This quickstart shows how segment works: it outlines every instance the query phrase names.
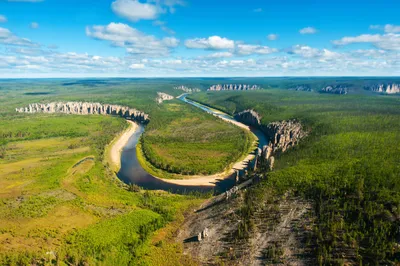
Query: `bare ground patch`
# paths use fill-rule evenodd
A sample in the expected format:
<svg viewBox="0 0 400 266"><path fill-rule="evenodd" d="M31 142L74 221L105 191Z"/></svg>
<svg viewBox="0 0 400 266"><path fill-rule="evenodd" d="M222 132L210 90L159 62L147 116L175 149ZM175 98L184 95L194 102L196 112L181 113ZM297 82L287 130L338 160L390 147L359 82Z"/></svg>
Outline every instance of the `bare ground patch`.
<svg viewBox="0 0 400 266"><path fill-rule="evenodd" d="M222 263L229 265L312 265L316 263L312 255L312 245L310 241L312 232L313 216L311 203L296 197L285 197L278 200L261 203L262 207L255 212L251 219L253 224L248 237L244 238L237 237L241 217L237 213L243 205L244 197L244 192L239 192L235 198L212 204L211 200L203 204L203 208L188 217L178 232L177 241L184 244L184 254L190 255L202 265L218 265ZM198 241L196 236L207 227L209 232L208 237Z"/></svg>

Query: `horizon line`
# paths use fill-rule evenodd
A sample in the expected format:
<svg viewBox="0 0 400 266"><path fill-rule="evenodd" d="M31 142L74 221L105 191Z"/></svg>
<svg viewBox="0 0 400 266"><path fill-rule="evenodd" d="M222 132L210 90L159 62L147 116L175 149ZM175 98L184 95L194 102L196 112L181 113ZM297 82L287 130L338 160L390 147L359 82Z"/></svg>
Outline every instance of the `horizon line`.
<svg viewBox="0 0 400 266"><path fill-rule="evenodd" d="M218 79L219 78L400 78L400 76L383 76L378 75L374 76L370 75L363 76L359 75L334 75L330 76L324 75L299 76L293 75L294 76L289 75L285 76L156 76L152 77L144 76L138 76L134 77L130 76L83 76L85 77L79 76L66 76L44 77L0 77L0 80L6 80L15 79L13 80L22 79L170 79L201 78L210 78L208 79L214 78Z"/></svg>

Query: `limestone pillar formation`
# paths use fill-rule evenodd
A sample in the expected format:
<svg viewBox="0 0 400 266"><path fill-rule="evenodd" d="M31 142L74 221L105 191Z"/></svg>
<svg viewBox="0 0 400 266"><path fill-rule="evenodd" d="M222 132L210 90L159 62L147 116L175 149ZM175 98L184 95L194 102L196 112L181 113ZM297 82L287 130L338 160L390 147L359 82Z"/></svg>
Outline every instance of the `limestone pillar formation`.
<svg viewBox="0 0 400 266"><path fill-rule="evenodd" d="M149 116L146 114L135 109L130 108L125 106L102 104L98 103L82 102L52 102L54 103L40 104L30 104L26 107L16 108L16 112L35 113L55 113L78 114L86 115L89 114L103 114L101 115L109 114L118 115L126 118L130 118L139 122L148 122Z"/></svg>
<svg viewBox="0 0 400 266"><path fill-rule="evenodd" d="M272 171L274 168L275 158L272 156L268 159L267 164L267 165L270 171Z"/></svg>

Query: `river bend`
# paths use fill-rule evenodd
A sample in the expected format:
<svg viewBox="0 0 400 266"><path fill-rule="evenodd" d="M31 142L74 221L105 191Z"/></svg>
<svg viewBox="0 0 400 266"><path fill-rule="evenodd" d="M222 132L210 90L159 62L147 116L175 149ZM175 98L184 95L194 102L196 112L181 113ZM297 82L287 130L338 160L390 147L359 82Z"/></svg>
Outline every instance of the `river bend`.
<svg viewBox="0 0 400 266"><path fill-rule="evenodd" d="M142 133L145 131L144 125L140 124L138 130L130 137L128 142L122 151L121 156L121 168L117 175L124 182L128 184L135 184L147 190L161 190L170 191L174 193L187 193L196 191L201 192L206 192L214 190L217 192L223 192L230 188L234 185L234 180L233 175L217 183L216 186L190 186L178 185L166 182L151 175L142 168L137 158L136 151L136 146ZM226 114L195 102L187 99L185 94L179 97L179 99L185 102L216 116L223 118L225 120L230 120L238 123L234 118ZM257 137L259 141L258 147L261 147L267 144L267 140L262 131L254 128L249 128Z"/></svg>

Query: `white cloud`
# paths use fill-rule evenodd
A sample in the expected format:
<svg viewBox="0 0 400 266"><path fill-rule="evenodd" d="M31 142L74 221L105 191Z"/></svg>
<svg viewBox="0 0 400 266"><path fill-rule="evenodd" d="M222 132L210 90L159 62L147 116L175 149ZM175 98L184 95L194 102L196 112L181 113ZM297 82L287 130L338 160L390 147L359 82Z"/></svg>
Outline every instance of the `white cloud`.
<svg viewBox="0 0 400 266"><path fill-rule="evenodd" d="M253 54L264 55L274 53L278 51L277 49L268 47L268 46L255 45L243 44L238 44L236 49L236 53L239 55L249 55Z"/></svg>
<svg viewBox="0 0 400 266"><path fill-rule="evenodd" d="M267 46L247 44L230 40L234 45L226 51L222 50L200 57L173 57L168 53L179 44L179 40L169 37L160 39L137 30L125 24L119 23L110 23L109 25L87 27L87 35L93 38L110 42L112 45L122 47L135 56L108 57L92 54L64 53L51 49L47 46L35 44L28 40L18 37L7 29L0 28L0 43L15 44L5 47L4 53L0 53L0 77L7 77L86 76L247 76L317 75L400 75L400 53L395 50L374 49L335 51L302 45L295 45L285 54L280 53L271 54L279 50ZM339 44L344 45L358 41L373 41L374 46L382 45L382 41L389 36L398 36L392 33L377 36L348 39L341 39ZM213 49L210 47L228 47L217 42L215 43L208 38L201 42L201 49ZM248 58L240 57L249 55L266 55L261 57ZM22 46L16 46L16 42L22 44ZM153 58L160 55L163 58ZM392 40L391 45L396 45ZM140 54L139 59L136 54Z"/></svg>
<svg viewBox="0 0 400 266"><path fill-rule="evenodd" d="M23 55L42 55L47 53L47 51L40 49L42 48L36 47L10 47L6 48L6 50L7 53L15 53Z"/></svg>
<svg viewBox="0 0 400 266"><path fill-rule="evenodd" d="M100 40L110 41L113 46L122 47L126 48L128 53L142 55L146 54L149 55L167 55L171 48L177 47L179 43L179 40L173 37L166 37L162 39L159 39L152 35L147 35L140 31L125 24L119 23L111 23L106 26L94 26L85 28L87 36Z"/></svg>
<svg viewBox="0 0 400 266"><path fill-rule="evenodd" d="M0 15L0 23L3 23L7 22L7 18L3 15Z"/></svg>
<svg viewBox="0 0 400 266"><path fill-rule="evenodd" d="M358 36L350 37L343 37L342 39L333 41L333 44L340 46L342 46L357 43L369 43L381 49L388 50L400 51L400 34L388 33L390 34L373 34L375 35L367 34L363 34Z"/></svg>
<svg viewBox="0 0 400 266"><path fill-rule="evenodd" d="M230 52L218 52L214 53L207 55L203 57L200 58L208 58L212 59L221 58L226 58L231 57L234 55Z"/></svg>
<svg viewBox="0 0 400 266"><path fill-rule="evenodd" d="M304 58L310 59L327 60L331 60L338 59L342 57L342 54L328 50L329 49L321 49L313 48L309 46L298 45L294 45L288 52L289 54L298 55Z"/></svg>
<svg viewBox="0 0 400 266"><path fill-rule="evenodd" d="M258 13L263 12L263 9L261 8L257 8L253 10L253 12Z"/></svg>
<svg viewBox="0 0 400 266"><path fill-rule="evenodd" d="M187 48L196 49L212 49L216 50L221 49L233 49L235 44L234 41L223 37L217 36L210 36L212 37L204 38L200 38L190 39L185 41L185 45Z"/></svg>
<svg viewBox="0 0 400 266"><path fill-rule="evenodd" d="M365 57L369 57L377 59L379 59L388 54L388 52L384 50L368 49L356 49L358 50L351 51L351 55L355 56L356 57L360 57L364 56Z"/></svg>
<svg viewBox="0 0 400 266"><path fill-rule="evenodd" d="M163 12L167 12L163 9L168 9L170 13L175 13L175 6L184 6L185 4L186 3L182 0L150 0L148 1L154 3L161 8Z"/></svg>
<svg viewBox="0 0 400 266"><path fill-rule="evenodd" d="M400 26L388 24L387 23L384 27L384 31L387 33L396 33L400 32Z"/></svg>
<svg viewBox="0 0 400 266"><path fill-rule="evenodd" d="M173 37L166 37L162 39L162 42L165 46L170 47L177 47L179 44L179 40Z"/></svg>
<svg viewBox="0 0 400 266"><path fill-rule="evenodd" d="M146 3L142 3L136 0L117 0L111 4L112 10L118 15L127 19L135 22L141 19L150 20L155 19L160 11L156 5Z"/></svg>
<svg viewBox="0 0 400 266"><path fill-rule="evenodd" d="M383 26L381 25L370 25L370 27L369 28L373 30L382 30L386 33L399 33L400 31L400 26L391 24L387 24Z"/></svg>
<svg viewBox="0 0 400 266"><path fill-rule="evenodd" d="M278 39L278 35L276 34L269 34L267 37L267 39L273 41Z"/></svg>
<svg viewBox="0 0 400 266"><path fill-rule="evenodd" d="M36 29L39 28L39 24L36 22L32 22L30 25L30 26L32 29Z"/></svg>
<svg viewBox="0 0 400 266"><path fill-rule="evenodd" d="M313 27L306 27L301 29L298 31L302 34L314 34L318 31Z"/></svg>
<svg viewBox="0 0 400 266"><path fill-rule="evenodd" d="M263 76L267 73L272 76L283 75L372 75L387 73L394 75L400 73L400 57L397 53L385 54L389 52L380 53L379 50L359 51L360 55L356 56L349 52L338 55L334 52L324 49L309 48L316 50L314 57L292 56L283 56L265 57L258 59L240 59L234 58L230 59L182 58L150 59L146 58L139 60L127 57L105 57L87 54L51 52L45 55L31 56L12 54L5 56L0 54L0 76L4 77L17 76L30 76L34 77L45 76L147 76ZM376 53L381 54L378 58L372 58L367 55Z"/></svg>
<svg viewBox="0 0 400 266"><path fill-rule="evenodd" d="M128 67L131 69L141 69L145 68L145 65L141 63L136 63L132 64Z"/></svg>
<svg viewBox="0 0 400 266"><path fill-rule="evenodd" d="M134 22L141 20L153 20L157 18L160 14L169 12L174 14L175 10L175 6L180 5L184 5L184 2L180 0L149 0L145 2L137 0L115 0L111 5L113 12L119 16ZM165 27L165 30L169 29Z"/></svg>
<svg viewBox="0 0 400 266"><path fill-rule="evenodd" d="M0 43L3 44L19 46L33 46L31 47L37 46L35 47L39 46L38 44L34 43L30 40L25 38L21 38L17 36L7 29L5 28L1 28L0 26Z"/></svg>
<svg viewBox="0 0 400 266"><path fill-rule="evenodd" d="M342 39L333 41L334 44L337 45L346 45L354 43L370 43L377 42L381 39L381 35L377 34L373 35L369 34L364 34L362 35L361 35L353 37L343 37Z"/></svg>
<svg viewBox="0 0 400 266"><path fill-rule="evenodd" d="M319 49L313 48L309 46L296 45L292 47L292 48L289 52L289 54L292 54L299 55L306 58L310 58L317 57L320 53Z"/></svg>

